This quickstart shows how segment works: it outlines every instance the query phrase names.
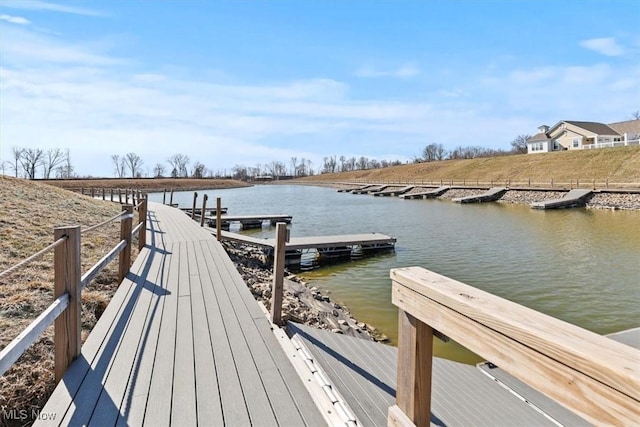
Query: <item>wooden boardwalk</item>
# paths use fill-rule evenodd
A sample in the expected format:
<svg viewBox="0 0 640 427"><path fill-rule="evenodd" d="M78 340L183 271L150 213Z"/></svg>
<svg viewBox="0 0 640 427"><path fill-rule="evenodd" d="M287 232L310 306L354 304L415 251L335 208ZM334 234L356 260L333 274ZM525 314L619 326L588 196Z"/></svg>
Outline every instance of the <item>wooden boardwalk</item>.
<svg viewBox="0 0 640 427"><path fill-rule="evenodd" d="M178 209L149 202L150 218L147 243L84 345L81 356L74 361L41 412L55 415L55 421L39 421L35 425L158 426L227 425L231 426L326 425L325 421L272 332L270 324L221 246L213 237Z"/></svg>

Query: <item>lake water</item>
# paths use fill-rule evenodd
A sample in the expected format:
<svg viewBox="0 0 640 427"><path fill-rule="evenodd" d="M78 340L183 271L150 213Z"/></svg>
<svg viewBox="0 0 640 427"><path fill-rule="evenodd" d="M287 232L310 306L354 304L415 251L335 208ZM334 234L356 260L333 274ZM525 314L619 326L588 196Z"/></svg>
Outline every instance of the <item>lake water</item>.
<svg viewBox="0 0 640 427"><path fill-rule="evenodd" d="M291 236L304 236L379 232L397 237L396 249L394 253L332 266L300 274L313 285L330 293L335 301L347 305L357 319L374 325L396 342L397 334L397 310L391 303L389 269L399 267L420 266L584 328L602 334L640 326L640 212L575 209L548 211L533 210L526 205L511 205L499 203L463 205L444 200L409 200L342 193L330 188L289 185L264 185L238 189L199 191L199 207L204 193L209 195L209 206L215 206L215 197L221 197L230 214L293 214ZM454 343L444 344L436 340L435 351L437 355L472 363L478 359ZM174 203L191 207L194 192L174 193ZM273 237L275 228L264 228L257 236ZM150 194L150 200L162 202L162 194Z"/></svg>

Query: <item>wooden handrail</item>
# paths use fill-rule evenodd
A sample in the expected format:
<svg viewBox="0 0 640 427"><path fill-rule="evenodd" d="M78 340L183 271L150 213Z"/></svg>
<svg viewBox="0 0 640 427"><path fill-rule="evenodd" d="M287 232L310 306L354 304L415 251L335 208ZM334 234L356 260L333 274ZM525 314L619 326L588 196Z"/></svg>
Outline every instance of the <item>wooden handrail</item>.
<svg viewBox="0 0 640 427"><path fill-rule="evenodd" d="M389 425L429 425L429 406L431 383L425 376L430 375L431 365L430 353L432 328L446 335L594 424L630 425L640 420L640 351L607 338L419 267L391 269L392 289L392 301L400 310L397 402L389 411Z"/></svg>
<svg viewBox="0 0 640 427"><path fill-rule="evenodd" d="M55 354L55 376L57 382L61 379L71 362L80 355L81 345L80 335L81 325L81 291L92 280L119 254L121 255L120 266L120 273L126 275L129 270L132 232L133 206L125 205L122 212L116 216L91 227L86 232L121 218L121 241L83 275L80 275L81 265L80 252L82 231L80 226L58 227L54 229L54 242L45 248L1 273L0 277L6 276L54 249L54 294L55 300L8 345L0 353L0 375L4 374L29 347L35 342L48 326L55 324L54 338ZM147 199L140 192L138 208L138 225L134 231L139 233L139 248L144 247L146 233Z"/></svg>

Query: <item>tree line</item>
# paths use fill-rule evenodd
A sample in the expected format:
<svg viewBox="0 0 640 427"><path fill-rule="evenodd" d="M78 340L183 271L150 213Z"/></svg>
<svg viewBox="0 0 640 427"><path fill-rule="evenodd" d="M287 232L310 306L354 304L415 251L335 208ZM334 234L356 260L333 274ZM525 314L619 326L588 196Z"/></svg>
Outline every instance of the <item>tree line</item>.
<svg viewBox="0 0 640 427"><path fill-rule="evenodd" d="M11 149L12 160L8 161L4 161L0 163L0 167L3 175L8 171L13 171L15 178L20 176L30 179L35 179L39 170L43 179L49 179L53 177L63 179L75 177L74 168L72 164L69 149L52 148L47 150L36 148L25 148L14 146Z"/></svg>

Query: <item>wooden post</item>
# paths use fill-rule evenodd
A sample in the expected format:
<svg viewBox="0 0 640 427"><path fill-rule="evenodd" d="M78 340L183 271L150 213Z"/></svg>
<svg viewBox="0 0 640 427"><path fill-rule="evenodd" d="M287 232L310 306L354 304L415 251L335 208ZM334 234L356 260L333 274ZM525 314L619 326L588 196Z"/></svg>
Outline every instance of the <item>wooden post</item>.
<svg viewBox="0 0 640 427"><path fill-rule="evenodd" d="M163 190L163 205L166 205L166 190L167 192L166 188L164 189Z"/></svg>
<svg viewBox="0 0 640 427"><path fill-rule="evenodd" d="M396 401L396 406L389 409L389 419L395 418L399 410L411 420L416 427L430 426L431 396L432 360L433 352L433 329L403 310L399 310L398 362Z"/></svg>
<svg viewBox="0 0 640 427"><path fill-rule="evenodd" d="M90 190L91 198L95 198L95 189L92 187Z"/></svg>
<svg viewBox="0 0 640 427"><path fill-rule="evenodd" d="M69 293L69 305L54 322L55 372L56 383L60 381L72 361L80 355L81 346L81 235L80 226L60 227L54 228L54 240L67 236L66 241L54 249L54 299L66 293Z"/></svg>
<svg viewBox="0 0 640 427"><path fill-rule="evenodd" d="M203 227L204 225L205 219L205 215L204 213L206 209L207 199L208 201L208 195L204 193L203 197L202 212L201 210L200 226ZM195 201L194 203L194 209L195 207Z"/></svg>
<svg viewBox="0 0 640 427"><path fill-rule="evenodd" d="M120 188L118 188L118 199L120 204L122 204L122 192Z"/></svg>
<svg viewBox="0 0 640 427"><path fill-rule="evenodd" d="M172 207L173 205L173 199L174 191L175 190L171 189L170 196L170 203L169 203Z"/></svg>
<svg viewBox="0 0 640 427"><path fill-rule="evenodd" d="M102 200L104 201L106 199L105 196L105 190L106 189L102 188Z"/></svg>
<svg viewBox="0 0 640 427"><path fill-rule="evenodd" d="M194 219L195 215L197 198L198 198L198 193L196 192L194 192L193 200L192 209L191 219ZM204 216L204 212L201 212L201 216Z"/></svg>
<svg viewBox="0 0 640 427"><path fill-rule="evenodd" d="M146 244L146 233L147 203L147 197L143 197L140 205L138 209L138 223L143 223L144 225L140 228L138 236L138 250L142 250Z"/></svg>
<svg viewBox="0 0 640 427"><path fill-rule="evenodd" d="M125 212L124 218L121 219L121 229L120 240L125 240L127 246L119 253L119 282L122 282L128 273L130 268L131 250L131 232L132 228L133 206L126 204L122 206L122 211Z"/></svg>
<svg viewBox="0 0 640 427"><path fill-rule="evenodd" d="M284 267L285 261L285 246L287 238L287 232L286 223L282 222L278 222L276 225L276 241L274 251L273 274L273 282L271 304L271 322L277 325L281 325L282 321L281 317L283 293Z"/></svg>
<svg viewBox="0 0 640 427"><path fill-rule="evenodd" d="M221 199L219 196L216 201L216 237L219 242L222 240L222 232L221 215L222 211L221 210Z"/></svg>
<svg viewBox="0 0 640 427"><path fill-rule="evenodd" d="M110 191L110 201L113 202L113 188L111 188Z"/></svg>

